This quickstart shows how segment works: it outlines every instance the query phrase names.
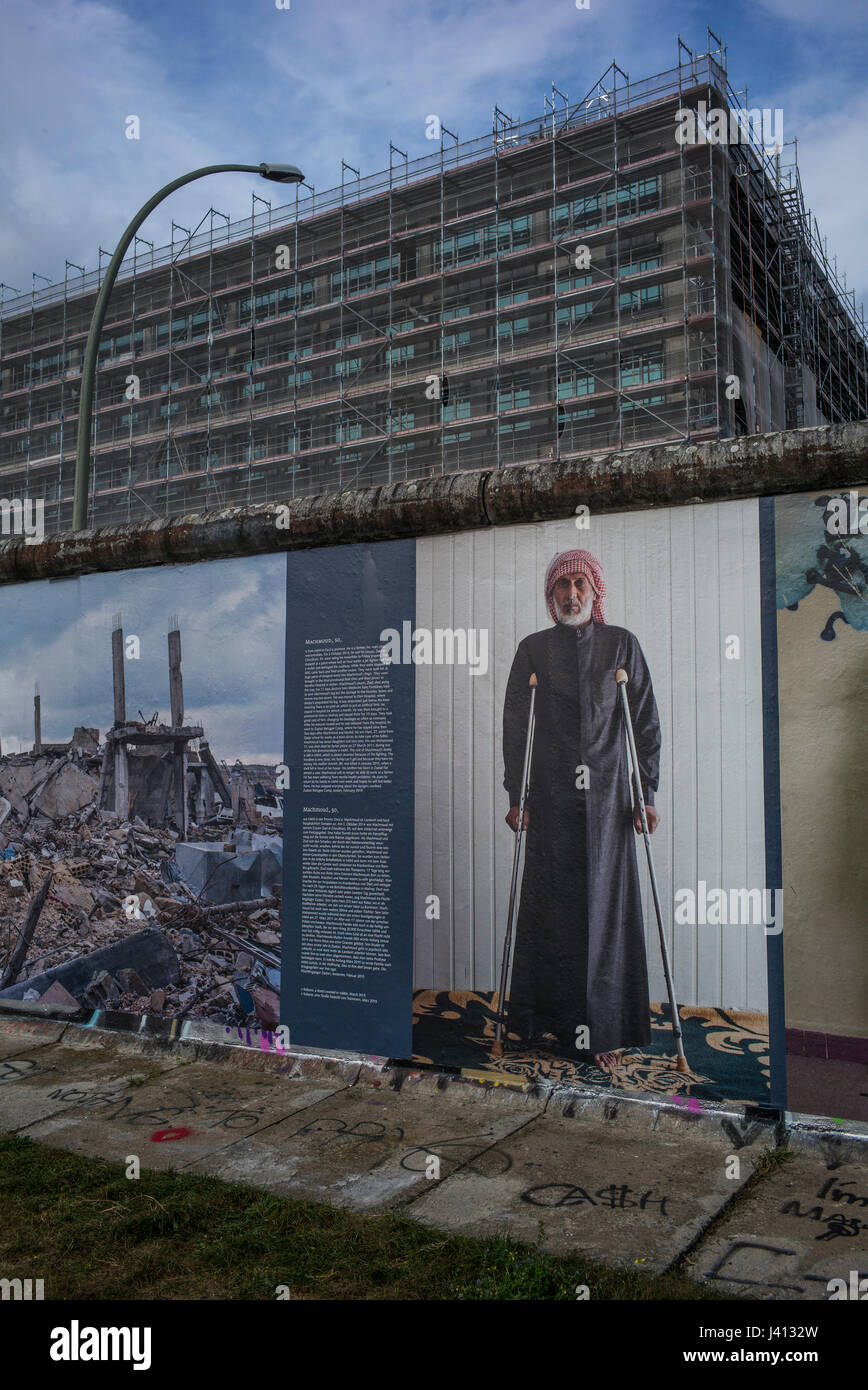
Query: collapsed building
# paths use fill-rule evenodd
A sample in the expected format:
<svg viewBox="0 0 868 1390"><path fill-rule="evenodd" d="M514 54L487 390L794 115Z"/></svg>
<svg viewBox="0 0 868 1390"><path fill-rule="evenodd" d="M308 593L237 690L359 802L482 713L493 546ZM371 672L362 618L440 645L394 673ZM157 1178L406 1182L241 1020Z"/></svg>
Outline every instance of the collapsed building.
<svg viewBox="0 0 868 1390"><path fill-rule="evenodd" d="M0 756L0 997L87 1009L113 1007L124 1011L194 1017L272 1028L278 1024L282 815L274 768L237 762L231 767L216 758L200 725L185 723L179 623L173 619L168 636L170 717L127 718L123 631L118 614L111 636L114 720L101 743L99 729L79 726L68 743L43 742L39 689L34 698L33 751Z"/></svg>

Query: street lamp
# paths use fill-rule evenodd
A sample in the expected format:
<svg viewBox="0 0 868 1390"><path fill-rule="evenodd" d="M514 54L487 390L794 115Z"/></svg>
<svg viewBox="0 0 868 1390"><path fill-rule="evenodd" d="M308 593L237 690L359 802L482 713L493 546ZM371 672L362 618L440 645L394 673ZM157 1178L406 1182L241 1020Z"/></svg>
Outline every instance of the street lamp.
<svg viewBox="0 0 868 1390"><path fill-rule="evenodd" d="M238 172L255 173L267 180L283 184L303 182L304 174L293 165L262 163L258 165L226 164L204 167L173 180L153 196L137 213L124 232L109 263L95 303L83 362L80 390L73 511L73 531L86 529L87 516L92 425L93 396L99 341L110 296L121 264L134 236L151 211L174 190L201 177L222 172Z"/></svg>

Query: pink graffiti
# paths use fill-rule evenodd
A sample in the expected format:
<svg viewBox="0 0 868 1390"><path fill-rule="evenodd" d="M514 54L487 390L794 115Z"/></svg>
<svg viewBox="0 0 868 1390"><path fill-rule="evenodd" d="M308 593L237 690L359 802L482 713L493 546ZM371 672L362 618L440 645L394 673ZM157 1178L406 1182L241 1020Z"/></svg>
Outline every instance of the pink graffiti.
<svg viewBox="0 0 868 1390"><path fill-rule="evenodd" d="M692 1097L686 1099L678 1095L673 1095L674 1102L679 1105L686 1104L689 1112L698 1114L702 1112L702 1107L699 1101Z"/></svg>
<svg viewBox="0 0 868 1390"><path fill-rule="evenodd" d="M268 1052L273 1051L283 1054L285 1050L280 1042L270 1030L253 1030L241 1026L233 1027L225 1024L224 1031L230 1034L234 1032L240 1041L245 1042L248 1047L258 1046L262 1050Z"/></svg>

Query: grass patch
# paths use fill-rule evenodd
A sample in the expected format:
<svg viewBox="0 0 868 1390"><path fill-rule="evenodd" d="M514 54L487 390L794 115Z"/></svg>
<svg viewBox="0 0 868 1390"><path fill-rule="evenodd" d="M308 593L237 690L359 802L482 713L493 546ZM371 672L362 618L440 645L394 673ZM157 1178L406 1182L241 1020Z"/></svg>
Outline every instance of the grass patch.
<svg viewBox="0 0 868 1390"><path fill-rule="evenodd" d="M272 1300L279 1285L289 1286L293 1299L576 1300L576 1285L588 1285L591 1300L719 1300L725 1296L707 1290L680 1274L655 1275L603 1266L578 1255L558 1257L506 1237L484 1240L431 1230L398 1215L359 1215L320 1204L280 1197L210 1177L145 1171L138 1180L126 1179L124 1166L39 1145L20 1135L0 1135L0 1188L3 1194L3 1221L0 1227L0 1273L5 1277L44 1278L46 1299Z"/></svg>

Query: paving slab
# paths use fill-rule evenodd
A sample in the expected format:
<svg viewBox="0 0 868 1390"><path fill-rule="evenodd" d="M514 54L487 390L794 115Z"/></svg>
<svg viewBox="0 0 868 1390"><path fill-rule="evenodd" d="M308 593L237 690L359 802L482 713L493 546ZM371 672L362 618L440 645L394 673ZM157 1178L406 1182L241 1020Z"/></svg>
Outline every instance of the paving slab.
<svg viewBox="0 0 868 1390"><path fill-rule="evenodd" d="M868 1165L849 1162L830 1166L807 1155L797 1155L766 1176L701 1247L691 1274L723 1290L762 1299L827 1300L830 1296L827 1282L835 1277L849 1282L852 1270L858 1279L868 1279Z"/></svg>
<svg viewBox="0 0 868 1390"><path fill-rule="evenodd" d="M179 1066L168 1056L169 1069L133 1088L110 1079L101 1087L74 1096L78 1083L70 1083L70 1102L59 1112L30 1124L26 1131L30 1138L86 1155L120 1162L135 1153L145 1169L187 1169L204 1156L237 1143L247 1146L256 1132L333 1096L336 1086L345 1084L253 1074L241 1076L204 1063ZM141 1075L141 1063L125 1057L128 1070L132 1064ZM86 1052L80 1056L80 1067L87 1067Z"/></svg>
<svg viewBox="0 0 868 1390"><path fill-rule="evenodd" d="M30 1019L22 1018L0 1018L0 1058L16 1055L36 1047L46 1046L57 1042L67 1027L67 1022Z"/></svg>
<svg viewBox="0 0 868 1390"><path fill-rule="evenodd" d="M150 1072L168 1070L176 1064L168 1055L156 1062L134 1057L119 1058L111 1046L94 1046L85 1051L64 1048L61 1043L42 1050L31 1049L21 1055L0 1059L0 1130L19 1131L75 1106L98 1094L122 1095L129 1092L130 1082L144 1077Z"/></svg>
<svg viewBox="0 0 868 1390"><path fill-rule="evenodd" d="M415 1201L406 1214L433 1227L487 1236L506 1234L534 1244L541 1230L543 1247L553 1253L581 1252L605 1262L654 1271L664 1270L698 1235L753 1172L753 1160L764 1147L759 1135L739 1148L739 1177L727 1177L733 1144L708 1139L690 1125L662 1124L649 1112L643 1130L551 1110L499 1144L506 1166L495 1183L468 1167L447 1178L437 1189Z"/></svg>
<svg viewBox="0 0 868 1390"><path fill-rule="evenodd" d="M195 1168L228 1180L267 1187L270 1191L321 1201L358 1211L391 1210L406 1203L463 1167L468 1167L484 1184L500 1177L510 1167L501 1142L539 1114L545 1102L461 1084L438 1084L427 1074L413 1074L404 1079L400 1089L363 1081L317 1106L315 1113L294 1117L251 1136L247 1143L203 1159Z"/></svg>

